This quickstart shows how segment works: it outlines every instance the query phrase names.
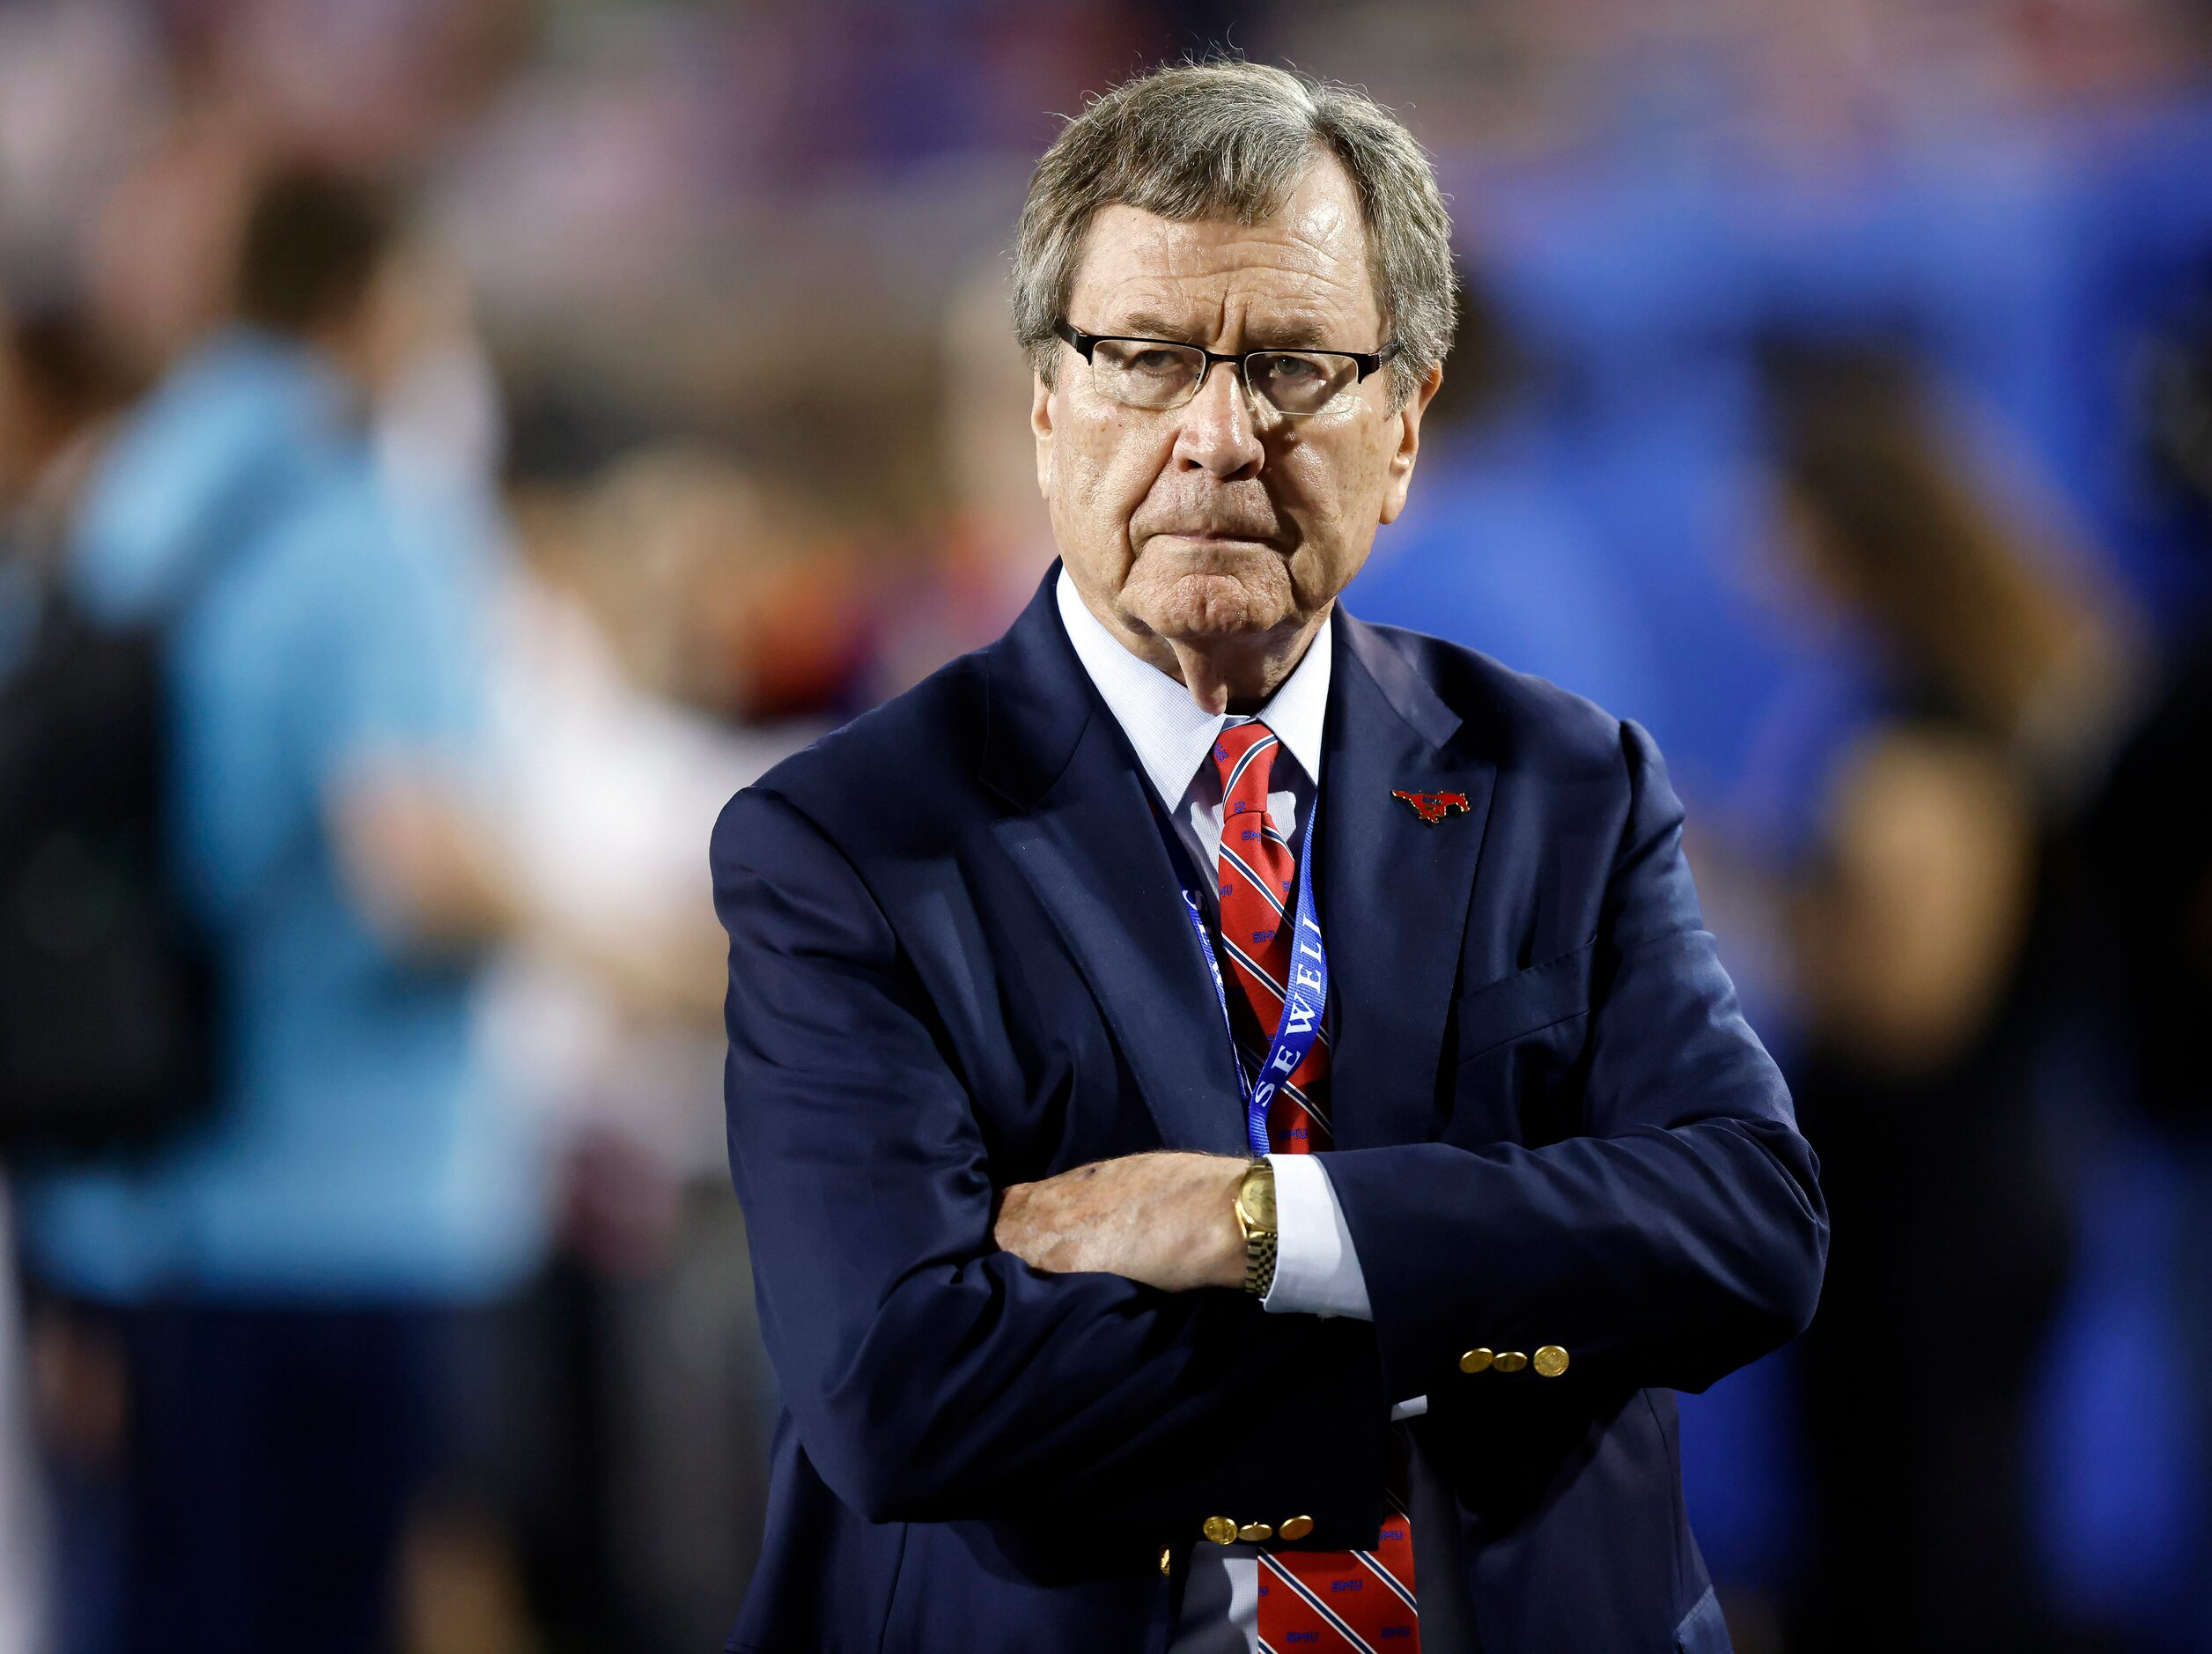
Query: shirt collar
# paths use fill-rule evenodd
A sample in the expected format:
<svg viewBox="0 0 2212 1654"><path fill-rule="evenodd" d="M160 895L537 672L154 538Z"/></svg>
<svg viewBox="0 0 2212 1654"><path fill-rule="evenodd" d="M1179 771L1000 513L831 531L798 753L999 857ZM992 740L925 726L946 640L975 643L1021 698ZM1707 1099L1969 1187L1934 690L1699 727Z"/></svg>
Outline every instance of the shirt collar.
<svg viewBox="0 0 2212 1654"><path fill-rule="evenodd" d="M1087 609L1064 565L1055 586L1061 623L1084 668L1128 737L1156 793L1169 809L1176 809L1223 727L1239 719L1203 712L1181 683L1132 653ZM1301 661L1259 713L1317 787L1320 777L1323 733L1330 684L1333 615L1324 618Z"/></svg>

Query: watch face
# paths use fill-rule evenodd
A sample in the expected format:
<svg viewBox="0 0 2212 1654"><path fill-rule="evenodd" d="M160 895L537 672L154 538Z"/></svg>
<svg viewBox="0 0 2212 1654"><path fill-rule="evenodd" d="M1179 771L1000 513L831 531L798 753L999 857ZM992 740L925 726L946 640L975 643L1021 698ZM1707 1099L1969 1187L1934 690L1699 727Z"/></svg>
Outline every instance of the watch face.
<svg viewBox="0 0 2212 1654"><path fill-rule="evenodd" d="M1249 1225L1272 1232L1276 1226L1275 1185L1272 1171L1256 1171L1246 1174L1239 1191L1238 1206Z"/></svg>

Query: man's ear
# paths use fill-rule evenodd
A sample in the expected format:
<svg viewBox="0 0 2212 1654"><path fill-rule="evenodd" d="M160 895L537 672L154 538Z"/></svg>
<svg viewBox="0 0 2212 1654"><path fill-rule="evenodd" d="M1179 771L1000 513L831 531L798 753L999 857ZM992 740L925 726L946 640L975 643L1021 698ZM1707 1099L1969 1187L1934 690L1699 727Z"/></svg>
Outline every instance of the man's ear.
<svg viewBox="0 0 2212 1654"><path fill-rule="evenodd" d="M1041 495L1050 501L1053 431L1051 402L1052 390L1041 375L1033 372L1031 423L1036 450L1037 479Z"/></svg>
<svg viewBox="0 0 2212 1654"><path fill-rule="evenodd" d="M1422 417L1442 379L1442 366L1434 366L1394 417L1397 429L1398 441L1387 463L1385 494L1379 520L1383 525L1394 521L1405 506L1418 454Z"/></svg>

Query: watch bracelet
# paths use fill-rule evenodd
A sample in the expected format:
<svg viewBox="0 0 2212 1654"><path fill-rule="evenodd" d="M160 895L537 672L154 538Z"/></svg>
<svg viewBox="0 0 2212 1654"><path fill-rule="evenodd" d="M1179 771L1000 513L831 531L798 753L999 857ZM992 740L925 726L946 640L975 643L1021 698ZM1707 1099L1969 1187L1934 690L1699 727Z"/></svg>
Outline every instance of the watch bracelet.
<svg viewBox="0 0 2212 1654"><path fill-rule="evenodd" d="M1271 1289L1276 1271L1278 1256L1278 1237L1274 1231L1255 1231L1246 1236L1247 1267L1243 1287L1247 1293L1264 1298Z"/></svg>

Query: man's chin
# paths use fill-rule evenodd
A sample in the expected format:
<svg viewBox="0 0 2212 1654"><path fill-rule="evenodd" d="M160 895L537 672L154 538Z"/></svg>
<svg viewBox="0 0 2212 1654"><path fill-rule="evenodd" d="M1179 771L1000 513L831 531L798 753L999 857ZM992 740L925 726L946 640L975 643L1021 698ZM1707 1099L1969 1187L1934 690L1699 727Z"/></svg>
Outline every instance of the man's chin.
<svg viewBox="0 0 2212 1654"><path fill-rule="evenodd" d="M1198 648L1272 631L1287 619L1279 593L1258 593L1233 575L1183 575L1146 605L1140 619L1171 644L1189 644Z"/></svg>
<svg viewBox="0 0 2212 1654"><path fill-rule="evenodd" d="M1258 580L1237 572L1184 571L1143 594L1131 609L1147 627L1168 641L1202 646L1271 632L1293 620L1285 582Z"/></svg>

